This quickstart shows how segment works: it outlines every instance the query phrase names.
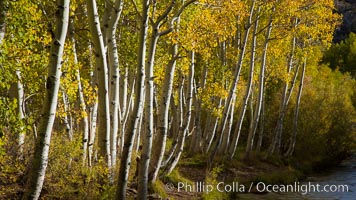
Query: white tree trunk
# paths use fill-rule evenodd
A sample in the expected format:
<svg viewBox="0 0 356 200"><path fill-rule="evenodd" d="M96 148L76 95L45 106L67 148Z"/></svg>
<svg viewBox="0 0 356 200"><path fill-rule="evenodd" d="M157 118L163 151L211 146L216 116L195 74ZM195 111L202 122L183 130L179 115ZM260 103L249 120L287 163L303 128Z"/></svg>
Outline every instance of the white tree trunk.
<svg viewBox="0 0 356 200"><path fill-rule="evenodd" d="M186 102L187 102L185 111L184 116L184 120L183 127L179 130L181 130L181 134L180 135L181 139L179 139L178 148L175 155L174 159L171 164L168 168L167 173L167 175L171 173L178 163L179 160L184 148L185 140L189 130L190 121L191 119L192 107L193 93L193 89L194 85L193 85L195 70L195 65L194 67L195 61L195 53L193 50L191 53L191 61L188 79L187 86L187 93Z"/></svg>
<svg viewBox="0 0 356 200"><path fill-rule="evenodd" d="M128 86L128 67L125 67L124 74L120 80L121 81L122 79L122 83L120 85L120 100L121 112L121 116L123 116L123 119L126 114L127 107L128 103L127 105Z"/></svg>
<svg viewBox="0 0 356 200"><path fill-rule="evenodd" d="M123 6L123 0L116 0L115 3L113 10L112 8L111 17L108 23L108 27L106 33L106 42L108 50L107 49L108 55L108 65L110 73L109 72L110 78L110 105L111 141L110 148L111 146L111 160L112 166L114 169L116 165L117 151L117 141L119 122L121 117L119 117L121 114L120 107L119 92L120 84L119 76L120 78L119 61L116 40L116 28L122 12Z"/></svg>
<svg viewBox="0 0 356 200"><path fill-rule="evenodd" d="M99 103L98 107L99 121L98 137L99 155L105 158L105 159L110 170L111 168L111 163L110 140L110 112L109 114L110 107L108 85L108 70L103 36L101 30L99 17L95 0L87 0L87 7L89 26L92 40L94 45L94 49L96 61L96 69L98 72L98 99Z"/></svg>
<svg viewBox="0 0 356 200"><path fill-rule="evenodd" d="M159 103L158 114L157 119L158 117L158 131L154 141L153 152L149 177L150 181L155 182L163 159L166 145L166 141L168 129L168 120L169 108L170 106L173 87L174 74L175 74L176 59L178 52L177 44L172 45L172 57L169 63L165 73L164 84L162 89L161 98Z"/></svg>
<svg viewBox="0 0 356 200"><path fill-rule="evenodd" d="M71 18L70 25L70 34L72 45L72 49L74 57L74 66L75 64L77 68L76 71L76 79L78 83L78 95L81 113L81 117L83 117L83 138L82 142L83 148L82 158L83 162L83 167L85 164L87 159L89 134L89 121L88 117L87 108L84 97L83 89L81 80L80 71L78 64L78 61L76 47L76 41L74 35L75 30L74 26L74 22Z"/></svg>
<svg viewBox="0 0 356 200"><path fill-rule="evenodd" d="M25 117L25 113L24 108L25 110L24 101L24 88L22 83L22 79L21 72L18 68L16 71L17 81L17 87L18 113L18 120L22 122L23 121ZM22 124L20 128L19 127L18 143L18 147L17 156L19 160L23 160L23 148L25 141L25 132L24 127Z"/></svg>
<svg viewBox="0 0 356 200"><path fill-rule="evenodd" d="M233 95L231 103L230 113L228 115L227 128L224 129L223 137L221 146L219 149L218 153L224 155L222 154L226 154L228 152L228 148L231 142L230 140L232 127L234 118L235 107L236 99L236 95Z"/></svg>
<svg viewBox="0 0 356 200"><path fill-rule="evenodd" d="M279 154L281 142L283 125L285 113L287 108L288 103L287 98L288 100L288 91L289 85L289 81L285 81L283 89L282 97L281 98L281 102L279 115L275 131L274 132L274 136L269 150L268 155L272 155L274 153ZM289 75L291 71L293 65L294 57L296 42L296 37L294 36L292 40L292 46L290 56L287 67L287 74ZM291 94L292 91L289 92Z"/></svg>
<svg viewBox="0 0 356 200"><path fill-rule="evenodd" d="M150 163L152 145L154 128L153 125L154 121L153 114L154 88L154 84L153 82L154 76L153 72L155 55L157 42L159 37L158 33L159 27L154 26L151 35L147 61L146 65L145 94L145 106L144 119L145 123L144 124L145 128L143 132L144 134L142 151L139 169L138 184L138 199L145 199L147 196L147 187L148 179L149 161Z"/></svg>
<svg viewBox="0 0 356 200"><path fill-rule="evenodd" d="M206 142L205 153L208 153L212 144L218 127L219 117L214 116L213 118L213 122L215 123L208 123L207 122L206 127L211 127L211 129L206 128L206 131L205 129L204 134L206 137ZM220 109L223 103L222 104L222 100L220 97L218 107Z"/></svg>
<svg viewBox="0 0 356 200"><path fill-rule="evenodd" d="M239 114L239 118L237 123L231 144L229 154L230 159L232 159L235 153L239 139L241 131L242 125L247 107L248 102L252 91L253 79L254 75L255 59L257 40L257 32L259 21L259 16L260 6L256 14L256 20L254 26L252 44L251 42L251 47L250 66L249 77L245 95L244 97L242 106Z"/></svg>
<svg viewBox="0 0 356 200"><path fill-rule="evenodd" d="M256 152L260 152L262 147L262 145L264 134L264 129L265 113L265 102L264 97L262 97L261 114L259 122L259 126L260 128L259 132L259 136L256 148ZM265 84L265 80L263 80L263 84Z"/></svg>
<svg viewBox="0 0 356 200"><path fill-rule="evenodd" d="M306 66L306 62L307 58L305 58L305 59L302 66L302 73L300 79L299 87L295 109L293 125L293 133L291 137L291 140L289 148L287 152L287 156L291 156L293 154L295 147L296 139L298 128L298 123L299 109L302 93L304 81L305 72Z"/></svg>
<svg viewBox="0 0 356 200"><path fill-rule="evenodd" d="M94 149L95 138L96 134L97 124L97 117L98 103L97 96L96 96L94 105L93 106L91 109L90 116L90 124L89 135L88 152L88 166L92 166L93 157Z"/></svg>
<svg viewBox="0 0 356 200"><path fill-rule="evenodd" d="M255 0L253 0L250 8L249 17L246 25L247 29L246 29L243 41L240 52L239 53L239 58L235 68L234 77L230 87L228 96L226 100L224 108L222 117L218 127L218 134L221 134L218 136L218 140L214 148L211 153L209 158L210 162L213 161L214 158L222 143L223 137L225 131L226 125L232 105L233 100L233 96L234 96L236 91L240 76L240 74L243 63L246 50L246 46L248 41L251 24L254 11L255 4Z"/></svg>
<svg viewBox="0 0 356 200"><path fill-rule="evenodd" d="M67 95L64 88L62 87L61 87L64 110L65 116L64 114L64 119L63 119L66 130L67 136L68 134L69 141L72 141L73 139L73 133L70 121L71 121L70 113L69 108L68 96Z"/></svg>
<svg viewBox="0 0 356 200"><path fill-rule="evenodd" d="M143 106L145 83L145 70L146 48L146 41L148 29L148 20L149 4L149 0L142 0L142 8L141 25L139 41L138 55L137 76L137 87L134 105L132 114L130 118L127 130L127 136L125 136L125 146L124 144L120 165L119 176L119 180L117 189L116 194L116 199L124 200L126 197L126 190L128 181L128 177L130 168L131 160L133 145L133 141L135 137L137 128L139 123L139 118L143 110Z"/></svg>
<svg viewBox="0 0 356 200"><path fill-rule="evenodd" d="M253 148L253 143L254 143L253 139L257 130L258 125L260 117L261 110L264 93L264 84L265 74L266 62L268 46L271 33L272 29L272 17L271 15L265 38L261 64L259 78L259 85L257 101L253 120L252 125L252 127L250 128L248 137L246 150L245 155L245 157L249 157L251 152Z"/></svg>
<svg viewBox="0 0 356 200"><path fill-rule="evenodd" d="M57 20L56 31L53 42L51 46L50 61L48 69L48 76L46 86L46 95L39 125L38 136L36 142L35 151L30 165L31 167L29 174L25 195L24 194L23 199L39 199L40 193L41 192L45 176L46 169L48 164L48 158L51 135L56 113L58 94L60 83L62 61L62 57L64 49L64 45L68 27L69 15L69 0L58 0L57 3L58 14Z"/></svg>

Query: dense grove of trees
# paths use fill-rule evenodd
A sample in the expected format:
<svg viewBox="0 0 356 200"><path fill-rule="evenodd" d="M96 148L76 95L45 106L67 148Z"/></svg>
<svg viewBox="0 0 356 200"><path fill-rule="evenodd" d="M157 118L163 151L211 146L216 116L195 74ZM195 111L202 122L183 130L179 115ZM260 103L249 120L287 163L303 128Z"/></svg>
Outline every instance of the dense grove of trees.
<svg viewBox="0 0 356 200"><path fill-rule="evenodd" d="M250 160L261 154L265 159L298 160L302 163L310 161L323 165L337 161L353 149L356 108L355 79L355 34L344 42L330 46L335 28L340 23L340 17L333 12L333 0L267 0L165 0L161 1L149 0L59 0L55 3L51 1L25 0L12 1L0 0L0 170L5 173L22 173L21 181L24 185L24 199L38 199L42 192L49 197L68 198L75 195L84 198L107 198L126 199L127 187L137 188L139 200L147 197L150 186L160 183L160 178L171 173L185 156L203 155L209 169L219 164L236 159ZM0 184L6 185L5 176L0 175Z"/></svg>

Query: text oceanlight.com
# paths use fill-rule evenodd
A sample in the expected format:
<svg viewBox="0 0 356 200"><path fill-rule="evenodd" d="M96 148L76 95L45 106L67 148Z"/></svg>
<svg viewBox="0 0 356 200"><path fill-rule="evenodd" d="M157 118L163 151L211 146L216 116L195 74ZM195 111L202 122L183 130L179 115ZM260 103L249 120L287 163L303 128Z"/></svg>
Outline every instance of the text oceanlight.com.
<svg viewBox="0 0 356 200"><path fill-rule="evenodd" d="M253 183L252 181L249 185L241 184L237 182L227 183L221 182L214 184L210 184L203 182L188 183L186 182L179 182L177 185L177 191L180 192L205 193L208 193L216 191L221 192L226 192L228 193L233 192L237 193L256 192L264 193L267 192L283 193L288 192L292 192L304 194L310 193L323 192L329 193L342 192L349 192L349 186L345 184L346 185L339 185L327 184L323 185L311 182L305 183L296 182L292 184L268 184L261 182ZM172 188L170 184L166 184L166 189L170 189Z"/></svg>

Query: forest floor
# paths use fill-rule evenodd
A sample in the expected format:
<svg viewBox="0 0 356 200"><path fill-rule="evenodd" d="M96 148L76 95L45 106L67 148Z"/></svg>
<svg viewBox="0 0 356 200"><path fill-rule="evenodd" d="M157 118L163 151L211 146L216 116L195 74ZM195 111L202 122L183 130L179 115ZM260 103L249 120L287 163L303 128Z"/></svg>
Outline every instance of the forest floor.
<svg viewBox="0 0 356 200"><path fill-rule="evenodd" d="M234 161L209 168L203 163L196 163L187 158L179 165L175 175L171 176L180 176L177 178L173 178L173 181L169 178L163 178L164 187L167 197L163 198L158 195L152 195L150 199L215 199L219 197L218 199L234 198L239 193L245 193L264 194L257 191L256 184L260 182L271 184L285 184L295 182L306 177L303 173L284 163L267 161L262 159L254 159L250 161ZM220 190L231 190L221 196L215 194ZM210 186L211 192L207 190ZM180 188L178 190L178 184L180 184Z"/></svg>
<svg viewBox="0 0 356 200"><path fill-rule="evenodd" d="M211 197L212 194L206 191L208 185L213 185L215 190L218 183L222 183L226 185L233 183L238 183L239 187L244 186L243 190L248 190L251 184L252 190L249 191L253 193L258 193L254 185L259 181L269 183L278 183L280 184L295 181L300 178L300 173L291 167L281 163L274 163L256 159L252 161L232 161L228 163L218 165L208 168L203 158L197 158L185 158L172 173L170 176L161 178L161 190L165 194L151 194L148 199L201 199L204 197L208 197L208 199L216 199ZM15 199L20 199L24 191L23 175L14 170L8 169L9 171L5 173L0 172L0 200ZM55 195L52 194L44 187L41 195L43 199L64 199L62 198L55 198ZM129 185L128 192L128 199L135 199L137 191L136 189ZM186 185L178 190L178 184ZM234 197L235 194L229 194L228 198Z"/></svg>

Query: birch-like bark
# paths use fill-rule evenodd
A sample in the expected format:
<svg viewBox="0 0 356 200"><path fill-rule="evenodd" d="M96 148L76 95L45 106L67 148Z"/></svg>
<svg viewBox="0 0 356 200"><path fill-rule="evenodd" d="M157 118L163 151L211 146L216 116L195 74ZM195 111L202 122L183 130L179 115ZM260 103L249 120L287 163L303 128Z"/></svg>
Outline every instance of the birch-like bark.
<svg viewBox="0 0 356 200"><path fill-rule="evenodd" d="M125 140L126 126L128 119L131 117L133 108L133 101L134 97L136 80L134 79L132 79L131 84L131 90L128 101L125 113L123 113L121 121L120 130L119 140L121 140L118 143L120 156L121 156L123 149ZM140 119L139 119L140 121L142 120Z"/></svg>
<svg viewBox="0 0 356 200"><path fill-rule="evenodd" d="M177 44L173 44L171 48L172 53L172 57L169 63L165 73L164 83L161 96L159 103L158 114L157 119L158 117L158 128L157 135L155 138L154 143L151 163L152 163L149 173L149 179L151 182L155 182L162 162L165 150L168 126L168 118L169 110L171 99L173 87L173 83L175 71L176 63L176 58L178 54L178 48Z"/></svg>
<svg viewBox="0 0 356 200"><path fill-rule="evenodd" d="M57 0L57 6L58 12L56 30L54 37L54 41L52 43L50 53L50 62L48 68L48 76L46 84L46 95L39 125L38 136L36 142L34 154L30 164L31 168L28 177L25 194L24 193L23 199L39 199L43 184L48 163L48 158L51 135L56 113L58 94L60 83L62 61L62 57L64 49L64 45L68 27L69 15L69 0Z"/></svg>
<svg viewBox="0 0 356 200"><path fill-rule="evenodd" d="M111 9L111 17L108 21L108 27L106 31L106 39L108 59L108 64L110 79L110 95L109 93L110 101L110 105L111 141L110 145L111 149L111 161L113 169L114 169L116 165L117 151L117 142L119 123L121 117L119 93L119 80L120 74L118 53L116 39L116 28L122 12L124 3L123 0L116 0L113 9Z"/></svg>
<svg viewBox="0 0 356 200"><path fill-rule="evenodd" d="M213 142L213 140L215 136L218 126L219 121L219 117L215 116L208 116L214 118L211 120L215 123L206 123L206 127L207 127L204 131L205 138L206 142L205 152L207 155ZM220 109L223 103L222 102L222 98L219 98L218 108Z"/></svg>
<svg viewBox="0 0 356 200"><path fill-rule="evenodd" d="M302 93L304 82L305 72L306 66L306 62L307 58L305 58L305 59L302 66L302 73L300 79L299 87L297 96L297 100L295 108L293 126L293 133L291 139L290 145L286 154L287 156L291 156L293 154L295 147L296 139L298 128L298 123L299 109Z"/></svg>
<svg viewBox="0 0 356 200"><path fill-rule="evenodd" d="M125 116L126 115L127 105L128 86L128 67L125 67L124 72L124 74L120 80L122 83L120 85L120 100L121 112L121 116Z"/></svg>
<svg viewBox="0 0 356 200"><path fill-rule="evenodd" d="M171 173L178 163L179 160L183 151L186 137L189 130L189 128L191 117L192 109L193 91L193 87L195 68L194 63L195 65L195 53L193 50L191 53L191 61L188 79L187 85L186 110L185 108L183 128L182 126L181 129L181 133L180 135L181 139L179 139L178 148L174 157L174 159L168 168L166 175L167 173L167 175Z"/></svg>
<svg viewBox="0 0 356 200"><path fill-rule="evenodd" d="M221 134L218 136L218 140L214 148L211 153L209 158L210 162L212 162L217 152L221 146L222 141L226 126L227 121L229 116L228 116L232 107L233 97L235 94L239 80L240 76L240 74L243 63L246 50L246 46L248 41L254 10L255 4L255 0L253 0L250 9L248 20L246 26L247 28L245 32L243 41L241 45L241 49L239 53L239 58L235 68L234 77L230 87L228 97L226 100L224 108L222 117L218 127L218 134Z"/></svg>
<svg viewBox="0 0 356 200"><path fill-rule="evenodd" d="M259 122L259 136L256 148L256 152L260 152L262 147L262 145L264 134L264 130L265 114L265 99L266 98L262 97L261 114ZM265 84L265 78L263 81L263 84Z"/></svg>
<svg viewBox="0 0 356 200"><path fill-rule="evenodd" d="M92 162L93 160L94 146L96 134L97 124L97 118L98 104L97 95L95 98L95 102L92 108L91 107L90 124L89 135L88 152L88 166L91 167L93 162Z"/></svg>
<svg viewBox="0 0 356 200"><path fill-rule="evenodd" d="M272 17L271 15L269 22L268 28L266 34L264 43L264 47L262 55L262 59L261 64L259 78L259 85L257 101L253 120L251 128L249 129L249 133L247 143L245 154L245 157L248 158L253 148L253 143L254 143L253 139L257 130L258 125L260 117L261 110L264 93L264 84L265 74L266 62L268 46L271 33L272 29Z"/></svg>
<svg viewBox="0 0 356 200"><path fill-rule="evenodd" d="M194 89L194 94L195 120L195 126L194 124L195 129L195 133L192 137L189 153L193 154L197 152L201 149L202 149L203 140L202 125L202 109L201 111L202 103L202 99L198 97L197 92L198 94L198 87L202 90L206 89L205 88L207 75L207 65L205 65L204 68L202 75L201 73L201 78L200 82Z"/></svg>
<svg viewBox="0 0 356 200"><path fill-rule="evenodd" d="M22 83L22 79L21 72L18 68L16 71L17 81L17 87L18 113L18 120L22 122L24 120L25 116L24 95L24 88ZM17 156L19 160L23 160L23 148L25 141L25 132L24 127L22 124L20 128L19 127L18 143L18 147Z"/></svg>
<svg viewBox="0 0 356 200"><path fill-rule="evenodd" d="M71 123L70 124L71 119L70 115L68 97L66 93L64 88L62 86L61 89L62 93L62 97L64 108L64 113L65 113L63 121L66 128L66 132L68 136L70 142L71 141L73 140L73 133Z"/></svg>
<svg viewBox="0 0 356 200"><path fill-rule="evenodd" d="M234 118L235 107L236 99L236 95L233 95L231 103L230 113L228 115L227 128L224 129L223 137L221 146L219 149L218 153L221 154L225 154L228 152L228 148L231 142L230 140L232 127Z"/></svg>
<svg viewBox="0 0 356 200"><path fill-rule="evenodd" d="M179 139L179 131L181 126L182 128L183 120L183 106L182 102L183 102L182 98L184 78L183 76L182 79L179 83L178 96L179 100L178 101L178 105L175 104L173 96L174 96L174 93L172 93L171 104L171 108L173 115L173 119L171 129L172 135L171 133L172 142L173 140L172 145L167 155L165 160L161 162L161 168L164 168L164 171L166 171L166 167L169 163L173 157L174 154L177 148Z"/></svg>
<svg viewBox="0 0 356 200"><path fill-rule="evenodd" d="M83 167L85 164L87 159L89 134L89 121L87 111L87 107L85 102L83 89L81 80L80 71L78 64L78 60L76 48L76 41L74 35L75 31L73 18L71 18L69 26L70 35L72 44L72 49L74 57L74 65L77 67L76 72L76 79L78 83L78 95L81 113L81 117L83 117L83 140L82 138L83 151L82 155Z"/></svg>
<svg viewBox="0 0 356 200"><path fill-rule="evenodd" d="M289 81L285 81L283 88L283 93L282 93L280 109L279 115L275 131L274 132L274 137L271 144L268 154L268 155L272 155L274 153L279 154L281 138L282 138L282 133L284 118L287 106L287 98L288 100L287 94L288 96ZM292 46L290 55L287 67L287 74L290 74L293 65L295 48L296 44L296 38L294 35L292 41Z"/></svg>
<svg viewBox="0 0 356 200"><path fill-rule="evenodd" d="M95 99L94 100L94 104L89 107L89 127L88 156L88 166L91 167L92 165L93 156L94 150L94 145L96 133L97 125L97 120L98 102L97 81L97 70L95 70L92 60L93 52L92 45L90 41L88 41L89 61L89 65L91 81L90 82L91 86L94 90ZM85 14L87 15L87 11L84 7Z"/></svg>
<svg viewBox="0 0 356 200"><path fill-rule="evenodd" d="M154 141L154 147L149 175L150 182L155 182L158 175L159 170L161 166L164 155L166 144L168 125L168 117L170 104L171 100L173 83L175 71L176 61L178 54L178 45L173 43L172 48L172 57L169 63L165 73L164 85L162 90L161 97L159 102L158 117L158 131ZM171 21L170 28L161 32L161 34L166 34L174 30L174 23L176 24L175 31L177 34L179 31L180 15L186 7L196 0L191 0L186 2L183 0L182 5L179 9L175 5L177 0L172 0L171 4L159 18L158 17L157 23L161 23L162 20L170 13L173 8L175 8L175 14Z"/></svg>
<svg viewBox="0 0 356 200"><path fill-rule="evenodd" d="M110 140L110 112L109 114L110 107L108 85L108 70L104 42L103 37L100 26L100 22L97 7L95 0L86 0L87 6L88 17L89 25L92 41L94 45L94 52L96 60L96 69L98 72L98 106L99 122L98 137L99 155L105 158L109 169L111 169L111 163Z"/></svg>
<svg viewBox="0 0 356 200"><path fill-rule="evenodd" d="M136 140L134 140L135 151L138 153L142 148L141 143L141 131L143 124L143 116L144 118L143 114L141 115L140 116L139 123L136 136ZM138 172L138 168L137 166L137 170Z"/></svg>
<svg viewBox="0 0 356 200"><path fill-rule="evenodd" d="M118 145L119 147L119 155L121 156L123 149L125 140L125 136L126 124L129 117L131 113L130 111L132 110L133 104L132 102L134 97L135 79L133 79L132 82L131 86L132 90L131 91L129 100L127 104L127 107L125 108L125 112L123 112L121 122L119 129L120 132ZM126 86L127 88L127 85ZM127 90L126 91L127 93ZM140 120L141 122L141 119Z"/></svg>
<svg viewBox="0 0 356 200"><path fill-rule="evenodd" d="M154 87L153 79L154 61L156 49L157 44L159 36L159 27L156 26L159 24L154 24L150 39L150 42L148 52L148 56L146 66L145 91L145 109L144 116L145 122L144 124L145 128L143 132L144 133L142 151L139 169L138 184L138 199L145 199L147 196L147 190L148 176L149 164L151 156L151 152L153 139L153 125L154 121L153 116ZM155 4L152 5L155 7Z"/></svg>
<svg viewBox="0 0 356 200"><path fill-rule="evenodd" d="M232 159L235 153L239 139L241 131L242 125L247 107L250 96L252 91L253 79L254 75L255 59L257 40L257 33L259 22L259 16L260 6L256 14L256 20L254 25L253 36L251 45L250 66L249 77L245 95L244 97L242 106L239 114L239 118L237 123L231 144L229 152L229 156L231 160Z"/></svg>
<svg viewBox="0 0 356 200"><path fill-rule="evenodd" d="M143 110L143 106L145 83L145 70L146 48L146 41L148 29L148 24L149 0L142 0L142 10L140 31L139 42L138 55L137 76L137 80L136 87L137 85L135 100L132 115L131 115L127 129L127 134L125 137L125 145L124 145L120 164L119 177L118 187L116 193L116 199L122 200L126 199L126 191L131 161L133 145L133 141L135 137L137 128L139 123L139 118Z"/></svg>

